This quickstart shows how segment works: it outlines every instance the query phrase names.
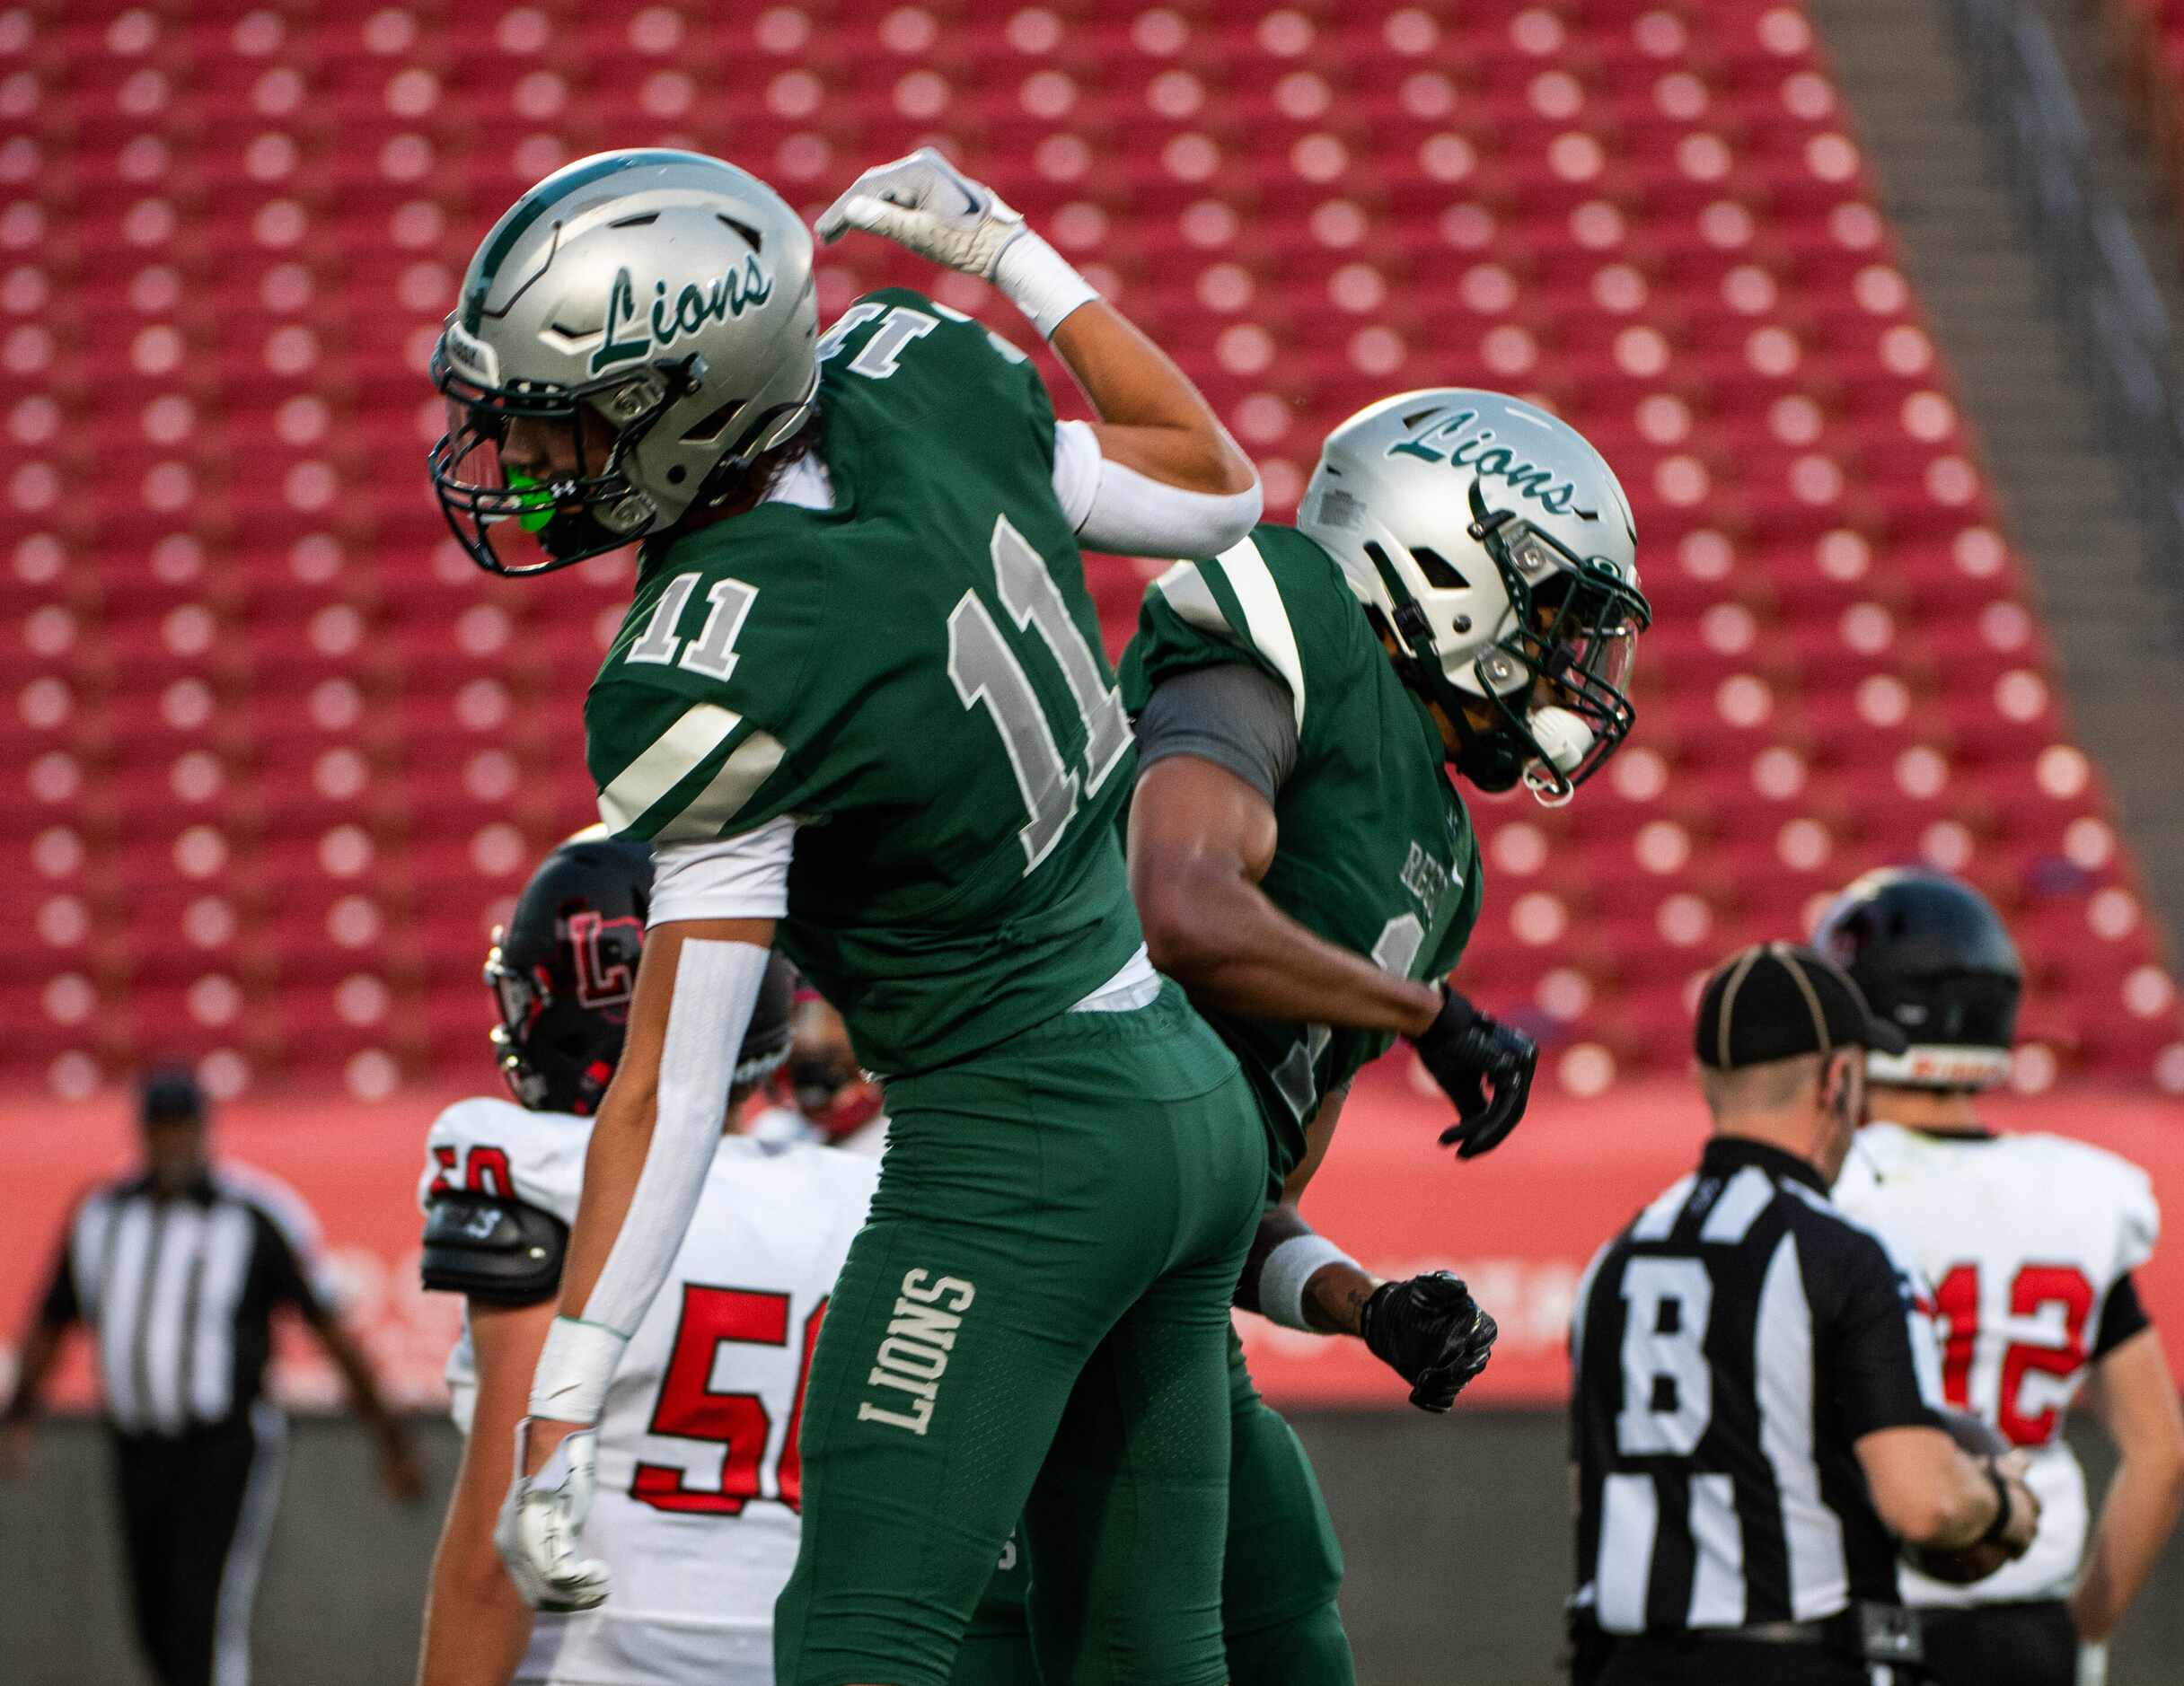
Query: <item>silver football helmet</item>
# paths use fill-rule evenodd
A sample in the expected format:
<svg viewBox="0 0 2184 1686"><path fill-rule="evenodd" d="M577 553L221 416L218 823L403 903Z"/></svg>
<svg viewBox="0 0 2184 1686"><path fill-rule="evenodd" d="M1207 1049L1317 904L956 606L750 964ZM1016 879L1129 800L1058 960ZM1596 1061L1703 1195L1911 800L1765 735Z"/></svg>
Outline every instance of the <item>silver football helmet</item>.
<svg viewBox="0 0 2184 1686"><path fill-rule="evenodd" d="M1331 433L1302 499L1297 525L1336 558L1355 593L1389 631L1405 681L1444 709L1463 742L1454 765L1482 789L1506 790L1520 777L1542 803L1558 806L1621 745L1635 718L1625 691L1637 637L1650 623L1651 609L1638 587L1634 517L1617 479L1599 454L1575 429L1536 407L1505 395L1463 389L1431 389L1393 396L1361 410Z"/></svg>
<svg viewBox="0 0 2184 1686"><path fill-rule="evenodd" d="M449 428L429 455L434 487L456 536L483 568L506 575L548 572L664 531L760 453L788 438L810 415L818 382L812 237L794 211L764 183L720 160L675 150L624 150L577 160L539 182L498 221L472 259L433 358L432 379L449 401ZM577 443L576 472L537 479L501 459L508 426L522 417L569 426ZM528 540L536 549L526 560L502 555Z"/></svg>

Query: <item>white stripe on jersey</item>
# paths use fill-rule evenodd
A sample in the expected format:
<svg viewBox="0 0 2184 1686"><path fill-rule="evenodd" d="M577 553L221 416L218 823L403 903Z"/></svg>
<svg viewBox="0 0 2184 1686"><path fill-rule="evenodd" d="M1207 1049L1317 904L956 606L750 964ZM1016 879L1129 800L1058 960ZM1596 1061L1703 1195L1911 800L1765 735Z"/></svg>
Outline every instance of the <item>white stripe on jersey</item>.
<svg viewBox="0 0 2184 1686"><path fill-rule="evenodd" d="M710 781L679 815L659 827L655 842L713 839L719 835L779 766L785 754L783 743L763 731L753 731L729 754Z"/></svg>
<svg viewBox="0 0 2184 1686"><path fill-rule="evenodd" d="M1763 1281L1756 1329L1755 1374L1757 1380L1761 1442L1780 1492L1788 1550L1792 1619L1816 1620L1843 1609L1848 1596L1848 1570L1839 1519L1823 1500L1815 1458L1813 1345L1810 1306L1805 1293L1795 1232L1788 1232L1779 1241Z"/></svg>
<svg viewBox="0 0 2184 1686"><path fill-rule="evenodd" d="M1609 1632L1642 1632L1646 1627L1646 1601L1658 1525L1658 1487L1651 1473L1621 1473L1604 1477L1599 1558L1596 1571L1598 1620Z"/></svg>
<svg viewBox="0 0 2184 1686"><path fill-rule="evenodd" d="M145 1410L136 1385L135 1345L141 1330L141 1313L154 1227L152 1202L139 1199L123 1203L115 1221L105 1275L109 1289L100 1306L99 1367L112 1418L124 1432L141 1432L145 1426Z"/></svg>
<svg viewBox="0 0 2184 1686"><path fill-rule="evenodd" d="M691 707L599 792L600 815L611 830L619 833L628 830L734 733L744 718L738 712L703 702Z"/></svg>
<svg viewBox="0 0 2184 1686"><path fill-rule="evenodd" d="M1700 1229L1700 1241L1709 1243L1733 1244L1741 1242L1758 1215L1773 1202L1775 1185L1766 1174L1756 1166L1748 1165L1736 1172L1726 1184Z"/></svg>
<svg viewBox="0 0 2184 1686"><path fill-rule="evenodd" d="M1632 1226L1630 1235L1635 1241L1658 1242L1667 1238L1697 1181L1696 1173L1690 1173L1678 1180L1647 1207Z"/></svg>
<svg viewBox="0 0 2184 1686"><path fill-rule="evenodd" d="M1290 691L1294 718L1301 733L1306 704L1305 679L1295 636L1279 590L1255 543L1247 536L1218 558L1245 613L1253 644L1283 678Z"/></svg>
<svg viewBox="0 0 2184 1686"><path fill-rule="evenodd" d="M1695 1554L1687 1624L1694 1628L1741 1626L1746 1619L1746 1591L1741 1525L1735 1506L1735 1478L1725 1473L1696 1474L1691 1480L1687 1518Z"/></svg>
<svg viewBox="0 0 2184 1686"><path fill-rule="evenodd" d="M162 1434L178 1434L185 1424L183 1353L188 1337L184 1323L189 1298L202 1269L202 1251L207 1227L206 1212L193 1205L172 1201L162 1210L161 1262L145 1310L147 1322L142 1336L145 1355L146 1397L142 1402L150 1427Z"/></svg>
<svg viewBox="0 0 2184 1686"><path fill-rule="evenodd" d="M194 1409L207 1420L225 1415L232 1408L234 1374L233 1313L242 1292L253 1243L250 1214L241 1207L226 1203L215 1209L207 1230L192 1342L190 1370Z"/></svg>

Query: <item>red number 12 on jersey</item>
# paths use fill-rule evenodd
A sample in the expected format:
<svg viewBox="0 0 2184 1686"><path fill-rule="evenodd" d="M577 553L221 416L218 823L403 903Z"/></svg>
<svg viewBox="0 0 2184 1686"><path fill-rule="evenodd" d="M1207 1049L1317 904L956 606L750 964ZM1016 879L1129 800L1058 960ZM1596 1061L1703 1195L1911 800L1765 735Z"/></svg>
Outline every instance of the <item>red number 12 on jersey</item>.
<svg viewBox="0 0 2184 1686"><path fill-rule="evenodd" d="M2020 1409L2020 1396L2028 1374L2037 1372L2065 1380L2085 1362L2087 1326L2094 1298L2092 1286L2075 1266L2025 1263L2010 1283L2010 1313L2017 1318L2036 1317L2048 1304L2060 1304L2064 1313L2061 1342L2011 1341L2003 1354L1997 1395L1997 1427L2014 1445L2045 1445L2056 1433L2058 1411L2052 1406L2028 1417ZM1979 1322L1980 1290L1978 1265L1964 1262L1952 1268L1936 1286L1934 1305L1948 1325L1943 1346L1943 1395L1951 1406L1970 1410L1970 1377Z"/></svg>

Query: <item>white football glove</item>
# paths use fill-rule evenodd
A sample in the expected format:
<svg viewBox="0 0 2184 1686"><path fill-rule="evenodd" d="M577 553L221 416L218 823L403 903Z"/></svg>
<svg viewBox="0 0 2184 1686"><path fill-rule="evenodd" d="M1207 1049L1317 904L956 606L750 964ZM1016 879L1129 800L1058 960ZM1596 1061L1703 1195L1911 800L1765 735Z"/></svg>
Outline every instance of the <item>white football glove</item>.
<svg viewBox="0 0 2184 1686"><path fill-rule="evenodd" d="M1022 215L987 187L961 173L936 149L926 147L903 159L866 171L816 221L816 233L830 244L852 228L879 234L946 268L990 280L1049 338L1070 312L1099 295L1046 241L1028 229Z"/></svg>
<svg viewBox="0 0 2184 1686"><path fill-rule="evenodd" d="M830 244L852 227L882 235L948 268L991 279L1004 248L1027 232L1023 217L989 189L959 172L938 151L927 146L908 156L867 171L816 220L816 233Z"/></svg>
<svg viewBox="0 0 2184 1686"><path fill-rule="evenodd" d="M2083 1642L2079 1650L2075 1678L2077 1686L2107 1686L2109 1649L2106 1642Z"/></svg>
<svg viewBox="0 0 2184 1686"><path fill-rule="evenodd" d="M515 1475L493 1532L496 1548L521 1596L535 1610L567 1612L595 1607L606 1600L612 1574L604 1561L578 1556L579 1535L590 1507L595 1485L596 1428L587 1427L568 1435L535 1476L524 1474L531 1418L527 1417L517 1424Z"/></svg>

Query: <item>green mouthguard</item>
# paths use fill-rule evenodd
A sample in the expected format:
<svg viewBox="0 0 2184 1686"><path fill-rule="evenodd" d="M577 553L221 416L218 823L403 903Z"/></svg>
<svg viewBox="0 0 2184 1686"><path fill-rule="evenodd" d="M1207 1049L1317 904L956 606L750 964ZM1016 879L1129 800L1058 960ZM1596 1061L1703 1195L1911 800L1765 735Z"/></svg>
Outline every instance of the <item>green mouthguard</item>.
<svg viewBox="0 0 2184 1686"><path fill-rule="evenodd" d="M519 526L526 532L540 532L550 520L554 512L551 496L535 477L512 471L506 478L509 487L524 495L518 501L523 511L517 518Z"/></svg>

